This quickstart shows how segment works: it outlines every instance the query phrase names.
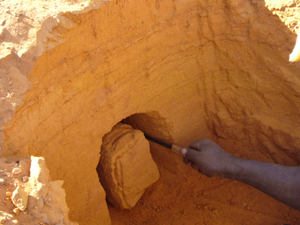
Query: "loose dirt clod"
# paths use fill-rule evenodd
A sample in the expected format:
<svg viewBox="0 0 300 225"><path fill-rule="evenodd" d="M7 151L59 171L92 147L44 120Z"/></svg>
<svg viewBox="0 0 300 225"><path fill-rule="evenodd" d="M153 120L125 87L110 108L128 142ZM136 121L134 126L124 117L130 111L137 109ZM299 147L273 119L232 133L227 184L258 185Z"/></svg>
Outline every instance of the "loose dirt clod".
<svg viewBox="0 0 300 225"><path fill-rule="evenodd" d="M13 211L16 215L17 217L20 213L22 211L18 208L14 208Z"/></svg>
<svg viewBox="0 0 300 225"><path fill-rule="evenodd" d="M129 209L135 206L135 205L149 186L158 180L159 176L159 172L156 165L151 156L149 144L144 135L140 130L133 129L130 125L118 123L103 139L103 144L101 148L101 157L98 169L101 183L106 191L108 201L115 205L117 207Z"/></svg>
<svg viewBox="0 0 300 225"><path fill-rule="evenodd" d="M24 188L19 187L18 186L14 192L13 191L12 197L12 201L15 206L22 211L23 211L27 208L28 198L28 194L22 189Z"/></svg>
<svg viewBox="0 0 300 225"><path fill-rule="evenodd" d="M12 172L14 175L18 175L18 174L22 173L22 169L20 168L14 168L12 171Z"/></svg>
<svg viewBox="0 0 300 225"><path fill-rule="evenodd" d="M68 208L66 207L64 191L61 187L62 183L61 181L51 181L48 173L49 173L42 158L35 157L31 157L31 160L25 159L20 159L20 165L23 169L22 172L28 178L25 184L21 178L17 176L12 176L13 167L15 167L14 162L9 162L4 158L0 158L0 170L2 175L7 178L7 184L0 186L0 196L3 196L2 204L0 204L0 224L16 224L14 223L23 224L38 225L41 223L45 223L50 224L50 222L68 225L76 225L77 223L70 222L68 218ZM54 199L54 203L49 201L49 198ZM27 210L27 206L30 208L37 206L33 209ZM47 206L43 203L47 201ZM37 207L39 204L40 208Z"/></svg>

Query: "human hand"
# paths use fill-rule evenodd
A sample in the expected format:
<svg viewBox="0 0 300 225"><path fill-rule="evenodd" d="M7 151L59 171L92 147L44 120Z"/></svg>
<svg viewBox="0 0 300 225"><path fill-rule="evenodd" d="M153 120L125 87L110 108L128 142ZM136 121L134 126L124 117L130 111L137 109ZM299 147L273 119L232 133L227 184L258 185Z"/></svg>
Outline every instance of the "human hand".
<svg viewBox="0 0 300 225"><path fill-rule="evenodd" d="M190 162L192 167L202 173L209 176L219 176L224 177L228 171L234 164L233 162L239 158L232 155L224 150L218 145L212 141L205 139L201 139L190 144L188 148L182 148L181 153L185 156L184 161L186 164Z"/></svg>

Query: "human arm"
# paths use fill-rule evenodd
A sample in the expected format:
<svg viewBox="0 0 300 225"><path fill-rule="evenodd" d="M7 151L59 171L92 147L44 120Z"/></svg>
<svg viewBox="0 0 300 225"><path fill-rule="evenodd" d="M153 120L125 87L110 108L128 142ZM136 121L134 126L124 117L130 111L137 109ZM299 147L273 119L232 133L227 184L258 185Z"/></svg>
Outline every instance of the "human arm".
<svg viewBox="0 0 300 225"><path fill-rule="evenodd" d="M182 153L185 157L185 163L191 162L192 167L210 176L216 176L223 177L243 182L252 186L280 201L300 211L300 167L293 167L281 165L273 163L264 162L253 160L248 160L236 157L228 153L215 143L207 139L203 139L192 143L187 149L182 149Z"/></svg>

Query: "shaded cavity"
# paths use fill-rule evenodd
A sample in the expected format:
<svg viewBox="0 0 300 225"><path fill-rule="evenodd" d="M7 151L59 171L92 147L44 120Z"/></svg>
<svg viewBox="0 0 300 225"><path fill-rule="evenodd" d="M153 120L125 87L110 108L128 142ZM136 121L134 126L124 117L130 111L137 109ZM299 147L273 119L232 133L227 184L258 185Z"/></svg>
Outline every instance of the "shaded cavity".
<svg viewBox="0 0 300 225"><path fill-rule="evenodd" d="M145 187L158 180L159 173L156 165L167 163L166 154L171 154L168 149L160 150L162 147L150 141L146 140L144 134L146 134L169 143L173 143L169 131L171 127L164 118L160 116L158 112L151 111L153 112L134 114L124 119L113 126L110 132L102 137L101 156L97 167L97 171L101 185L103 186L107 195L107 201L120 208L125 208L129 209L135 205L133 198L138 199L133 195L139 196L143 189ZM144 167L147 167L147 172L143 174ZM134 181L136 175L137 183L136 188ZM137 190L129 190L128 186L132 186L132 188ZM138 151L133 148L140 148ZM133 164L130 167L131 159ZM131 173L133 178L129 177ZM148 175L148 179L144 177ZM126 191L123 187L127 187ZM145 185L140 183L145 183Z"/></svg>

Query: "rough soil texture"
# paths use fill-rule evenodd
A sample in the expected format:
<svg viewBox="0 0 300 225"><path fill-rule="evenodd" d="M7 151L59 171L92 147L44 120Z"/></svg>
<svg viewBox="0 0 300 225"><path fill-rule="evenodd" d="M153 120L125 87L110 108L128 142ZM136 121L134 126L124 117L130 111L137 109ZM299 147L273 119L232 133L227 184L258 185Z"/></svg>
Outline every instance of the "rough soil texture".
<svg viewBox="0 0 300 225"><path fill-rule="evenodd" d="M100 184L96 168L99 162L102 139L116 124L126 118L135 127L155 137L184 146L197 139L207 137L217 142L226 150L239 157L289 165L300 165L300 64L288 62L289 55L294 47L300 14L300 1L224 0L207 1L195 0L181 1L177 0L135 1L113 0L105 3L96 1L98 9L77 13L61 11L62 20L48 27L46 22L52 21L51 10L57 8L52 4L63 5L63 1L37 1L27 5L42 4L34 11L19 2L24 11L16 17L14 13L0 13L13 21L2 23L1 39L9 37L1 46L1 120L4 136L1 155L44 156L52 178L63 180L71 220L84 224L114 224L300 224L299 212L242 183L216 178L206 178L183 164L180 157L163 148L151 143L151 153L160 171L161 177L143 196L132 210L120 210L106 203L104 190ZM25 16L34 12L42 14L41 27L32 28L36 36L29 42L34 43L30 54L23 53L21 40L18 32L24 21L34 27ZM8 1L1 1L1 10L6 11ZM39 15L31 15L31 20L38 21ZM39 31L48 30L39 40ZM70 2L64 2L67 8L74 4ZM9 29L8 24L14 24L15 28ZM19 49L15 42L21 43Z"/></svg>
<svg viewBox="0 0 300 225"><path fill-rule="evenodd" d="M106 193L106 199L115 206L119 208L128 209L133 208L149 186L156 182L159 178L159 172L157 167L151 156L149 143L146 139L142 131L134 129L129 125L121 123L118 123L111 131L103 137L103 143L101 149L101 157L97 169L100 181Z"/></svg>
<svg viewBox="0 0 300 225"><path fill-rule="evenodd" d="M17 224L23 225L27 224L36 225L49 224L53 225L56 224L77 225L77 223L69 222L68 215L69 210L66 204L65 197L65 192L62 188L63 181L51 181L49 175L49 171L46 166L43 158L37 157L31 157L31 159L13 159L0 158L0 172L1 176L0 181L0 196L1 200L0 207L0 224L10 225ZM14 195L15 191L21 193L21 195Z"/></svg>
<svg viewBox="0 0 300 225"><path fill-rule="evenodd" d="M0 91L0 144L3 137L2 130L5 129L1 125L12 119L15 108L22 103L23 95L29 87L28 81L26 78L35 64L37 58L41 56L46 51L62 43L67 40L60 38L60 34L51 31L53 28L59 26L61 31L65 29L70 29L75 25L72 21L68 19L68 13L72 12L74 14L83 13L101 5L103 1L79 0L56 0L52 1L42 0L37 1L33 0L28 0L24 1L18 0L1 0L0 4Z"/></svg>

